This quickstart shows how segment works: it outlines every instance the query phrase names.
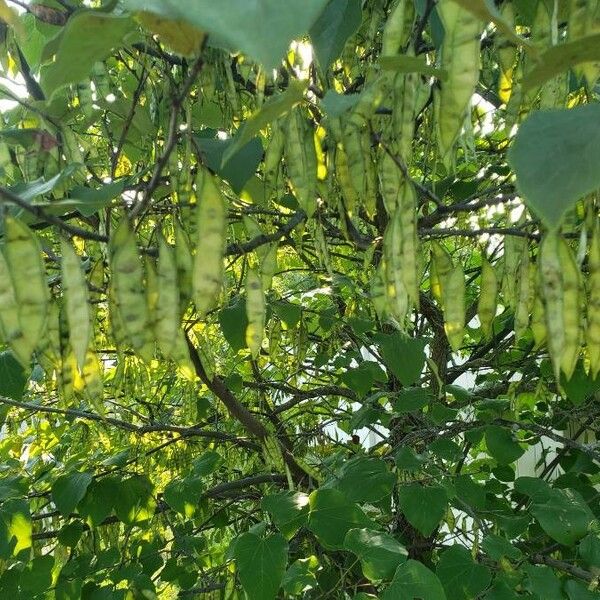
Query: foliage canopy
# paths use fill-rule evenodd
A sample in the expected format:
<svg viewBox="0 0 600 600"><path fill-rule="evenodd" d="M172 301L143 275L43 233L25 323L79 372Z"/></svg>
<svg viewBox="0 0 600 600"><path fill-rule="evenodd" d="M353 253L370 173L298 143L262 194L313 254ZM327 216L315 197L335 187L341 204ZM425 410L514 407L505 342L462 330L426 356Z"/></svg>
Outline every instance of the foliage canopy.
<svg viewBox="0 0 600 600"><path fill-rule="evenodd" d="M598 213L600 180L600 0L254 0L46 0L42 3L0 0L0 231L0 596L17 599L279 598L488 600L596 598L600 563L600 454L595 435L600 422L600 226Z"/></svg>

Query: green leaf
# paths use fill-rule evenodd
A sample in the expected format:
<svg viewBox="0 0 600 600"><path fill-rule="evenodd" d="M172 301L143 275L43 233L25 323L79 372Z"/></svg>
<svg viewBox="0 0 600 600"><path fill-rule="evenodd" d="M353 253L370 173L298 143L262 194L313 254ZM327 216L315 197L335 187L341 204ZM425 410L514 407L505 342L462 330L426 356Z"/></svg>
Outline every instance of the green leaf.
<svg viewBox="0 0 600 600"><path fill-rule="evenodd" d="M600 568L600 537L590 534L581 541L578 547L578 553L581 558L589 567Z"/></svg>
<svg viewBox="0 0 600 600"><path fill-rule="evenodd" d="M370 528L375 526L366 516L356 503L350 502L339 490L322 488L313 492L309 497L310 510L309 514L308 527L317 537L324 547L331 550L343 548L345 536L350 529L363 527Z"/></svg>
<svg viewBox="0 0 600 600"><path fill-rule="evenodd" d="M417 471L426 463L426 459L421 455L417 455L412 448L404 446L399 448L394 457L395 463L399 469L409 471Z"/></svg>
<svg viewBox="0 0 600 600"><path fill-rule="evenodd" d="M115 48L121 46L126 35L133 30L134 24L130 17L113 15L97 11L85 10L76 13L69 19L64 29L59 43L55 61L42 70L41 80L44 91L50 97L62 86L72 83L76 83L88 78L95 63L104 59Z"/></svg>
<svg viewBox="0 0 600 600"><path fill-rule="evenodd" d="M447 80L447 71L443 69L439 69L427 64L425 58L406 55L397 55L395 56L381 56L379 62L383 70L389 70L398 73L420 73L431 77L435 77L442 81Z"/></svg>
<svg viewBox="0 0 600 600"><path fill-rule="evenodd" d="M329 0L328 4L310 30L310 35L316 56L322 69L326 70L335 59L341 54L346 42L360 27L362 21L361 0Z"/></svg>
<svg viewBox="0 0 600 600"><path fill-rule="evenodd" d="M288 569L283 579L282 584L283 589L289 594L294 595L298 595L307 590L313 589L317 584L317 580L314 573L318 567L319 564L316 556L311 556L305 559L298 559Z"/></svg>
<svg viewBox="0 0 600 600"><path fill-rule="evenodd" d="M82 186L76 186L72 188L68 194L68 198L52 202L52 206L61 206L71 210L76 210L84 216L89 217L109 205L111 201L120 196L125 186L125 181L119 181L104 185L98 189Z"/></svg>
<svg viewBox="0 0 600 600"><path fill-rule="evenodd" d="M594 516L582 497L577 491L569 489L564 490L553 489L550 498L544 503L533 502L530 508L530 512L536 519L544 531L554 540L567 546L571 545L586 535L593 520Z"/></svg>
<svg viewBox="0 0 600 600"><path fill-rule="evenodd" d="M286 538L290 539L303 526L307 523L308 515L308 495L298 492L286 491L264 497L261 502L262 509L270 513L276 526L283 534Z"/></svg>
<svg viewBox="0 0 600 600"><path fill-rule="evenodd" d="M510 584L497 576L492 586L484 596L485 600L520 600L524 597L514 590L514 582Z"/></svg>
<svg viewBox="0 0 600 600"><path fill-rule="evenodd" d="M491 580L491 574L487 567L474 562L469 550L463 546L455 545L442 554L436 568L436 572L445 590L447 597L453 600L469 600L477 598L480 593L487 588Z"/></svg>
<svg viewBox="0 0 600 600"><path fill-rule="evenodd" d="M16 360L11 351L5 351L0 353L0 395L17 401L21 400L27 383L29 378L20 362Z"/></svg>
<svg viewBox="0 0 600 600"><path fill-rule="evenodd" d="M425 364L425 355L424 350L426 342L422 339L410 338L399 332L391 334L380 334L375 336L375 341L379 345L384 363L400 381L403 386L411 386L418 380Z"/></svg>
<svg viewBox="0 0 600 600"><path fill-rule="evenodd" d="M66 179L82 168L82 164L69 164L62 171L53 177L47 180L42 178L26 183L21 183L16 185L11 188L12 192L20 196L21 200L30 201L39 196L47 194L53 190Z"/></svg>
<svg viewBox="0 0 600 600"><path fill-rule="evenodd" d="M414 600L418 598L424 600L447 600L446 595L439 579L435 574L421 563L411 559L399 566L390 585L381 596L381 600Z"/></svg>
<svg viewBox="0 0 600 600"><path fill-rule="evenodd" d="M360 94L340 94L332 90L328 90L321 101L322 108L329 118L337 118L354 107L360 97Z"/></svg>
<svg viewBox="0 0 600 600"><path fill-rule="evenodd" d="M92 481L87 490L86 494L78 506L78 512L85 518L86 518L92 527L98 526L113 512L115 499L121 494L121 481L114 477L105 477Z"/></svg>
<svg viewBox="0 0 600 600"><path fill-rule="evenodd" d="M352 529L347 532L344 542L344 548L354 553L359 557L364 575L372 581L391 579L400 563L406 561L408 553L405 547L389 534L367 529Z"/></svg>
<svg viewBox="0 0 600 600"><path fill-rule="evenodd" d="M3 503L0 512L0 557L7 559L18 554L22 551L31 548L32 542L32 522L28 503L20 499L12 499Z"/></svg>
<svg viewBox="0 0 600 600"><path fill-rule="evenodd" d="M418 411L425 407L433 398L431 391L425 388L413 387L401 389L393 403L394 412L398 414L403 414Z"/></svg>
<svg viewBox="0 0 600 600"><path fill-rule="evenodd" d="M186 517L191 518L195 513L199 503L203 485L200 478L186 478L179 480L175 480L169 483L165 488L163 495L166 502L175 510Z"/></svg>
<svg viewBox="0 0 600 600"><path fill-rule="evenodd" d="M537 65L523 78L523 90L527 91L536 88L552 78L565 72L571 68L582 63L595 62L600 61L600 34L595 34L564 43L548 47L538 58Z"/></svg>
<svg viewBox="0 0 600 600"><path fill-rule="evenodd" d="M503 556L514 560L518 560L522 555L521 551L513 545L505 538L495 534L487 534L481 544L482 549L494 560L500 560Z"/></svg>
<svg viewBox="0 0 600 600"><path fill-rule="evenodd" d="M153 486L149 479L143 475L135 475L121 482L119 494L114 500L115 513L120 520L127 524L139 524L149 520L153 517L156 505L153 495Z"/></svg>
<svg viewBox="0 0 600 600"><path fill-rule="evenodd" d="M259 0L249 3L245 0L197 0L192 4L182 3L178 0L126 0L122 3L128 10L137 11L152 12L165 18L187 22L214 37L208 39L219 45L223 44L233 50L239 50L261 63L268 70L275 68L283 57L291 41L300 37L308 31L323 10L327 0L307 0L300 5L290 5L279 0Z"/></svg>
<svg viewBox="0 0 600 600"><path fill-rule="evenodd" d="M88 488L92 480L92 475L84 472L73 472L73 473L62 475L54 482L51 489L52 499L59 511L65 516L69 516L74 510L85 495Z"/></svg>
<svg viewBox="0 0 600 600"><path fill-rule="evenodd" d="M524 450L518 442L516 442L510 432L505 428L493 425L486 428L485 436L487 448L491 456L501 464L509 464L515 461L523 455Z"/></svg>
<svg viewBox="0 0 600 600"><path fill-rule="evenodd" d="M600 389L600 376L593 380L590 373L586 372L582 361L579 361L573 374L568 381L564 376L561 379L561 384L567 395L567 398L576 406L578 406L587 400L592 394Z"/></svg>
<svg viewBox="0 0 600 600"><path fill-rule="evenodd" d="M34 558L22 574L20 581L21 589L28 597L32 598L47 591L52 586L52 571L54 567L55 560L52 555L48 554L44 556L38 556Z"/></svg>
<svg viewBox="0 0 600 600"><path fill-rule="evenodd" d="M557 229L565 214L578 200L600 187L600 153L598 149L600 142L600 104L594 103L570 109L533 112L520 127L507 158L516 175L518 187L527 205L543 222L550 229Z"/></svg>
<svg viewBox="0 0 600 600"><path fill-rule="evenodd" d="M374 381L373 377L371 373L364 363L355 368L350 368L340 376L340 380L349 388L358 394L359 397L364 397L370 390L373 385Z"/></svg>
<svg viewBox="0 0 600 600"><path fill-rule="evenodd" d="M287 329L293 329L300 322L302 315L302 307L296 304L289 302L275 302L272 306L275 314L279 317Z"/></svg>
<svg viewBox="0 0 600 600"><path fill-rule="evenodd" d="M232 141L223 154L222 159L222 167L253 138L259 134L261 130L281 116L285 114L298 103L302 100L307 86L307 81L294 80L290 80L290 84L284 92L273 96L266 101L259 110L249 117L245 123L241 125Z"/></svg>
<svg viewBox="0 0 600 600"><path fill-rule="evenodd" d="M597 590L590 591L582 582L570 578L565 585L565 589L569 600L598 600L599 594Z"/></svg>
<svg viewBox="0 0 600 600"><path fill-rule="evenodd" d="M241 583L249 598L257 600L274 600L281 584L285 571L288 548L286 540L280 533L263 538L253 533L246 532L234 540L233 552Z"/></svg>
<svg viewBox="0 0 600 600"><path fill-rule="evenodd" d="M561 584L559 580L552 569L546 566L538 566L526 564L522 567L527 576L524 588L533 593L535 598L541 600L565 600L561 588Z"/></svg>
<svg viewBox="0 0 600 600"><path fill-rule="evenodd" d="M390 496L397 477L390 471L386 463L382 459L371 458L360 456L344 463L332 485L344 494L348 500L355 502L376 502Z"/></svg>
<svg viewBox="0 0 600 600"><path fill-rule="evenodd" d="M246 347L246 329L248 324L245 299L239 297L237 301L220 311L218 317L223 335L234 351L238 351Z"/></svg>
<svg viewBox="0 0 600 600"><path fill-rule="evenodd" d="M254 138L233 154L224 162L225 152L235 143L234 139L222 140L195 136L195 144L199 149L205 165L229 183L234 191L239 194L243 190L246 183L255 172L263 156L263 148L260 139Z"/></svg>
<svg viewBox="0 0 600 600"><path fill-rule="evenodd" d="M399 490L398 502L401 509L409 523L418 530L425 536L428 536L436 529L446 512L448 502L445 488L438 486L433 486L425 487L415 483L403 486Z"/></svg>
<svg viewBox="0 0 600 600"><path fill-rule="evenodd" d="M457 496L459 499L470 507L476 509L482 509L485 507L486 495L485 488L474 481L472 477L466 474L461 474L455 478L454 483Z"/></svg>
<svg viewBox="0 0 600 600"><path fill-rule="evenodd" d="M72 521L74 522L68 523L61 528L58 534L58 540L61 545L68 547L75 547L79 541L84 531L84 524L80 521Z"/></svg>
<svg viewBox="0 0 600 600"><path fill-rule="evenodd" d="M193 474L198 477L204 477L211 474L222 464L223 460L220 454L215 451L207 451L193 461L192 465L193 467Z"/></svg>

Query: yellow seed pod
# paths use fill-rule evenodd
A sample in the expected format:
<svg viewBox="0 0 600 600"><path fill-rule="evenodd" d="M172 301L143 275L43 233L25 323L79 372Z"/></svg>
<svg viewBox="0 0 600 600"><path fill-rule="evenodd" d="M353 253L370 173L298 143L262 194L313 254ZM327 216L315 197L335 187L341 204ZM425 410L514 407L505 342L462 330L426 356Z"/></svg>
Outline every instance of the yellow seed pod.
<svg viewBox="0 0 600 600"><path fill-rule="evenodd" d="M266 307L261 277L256 269L248 269L246 280L246 312L248 321L248 325L246 331L246 343L251 352L252 358L257 358L260 352L264 336L265 318Z"/></svg>
<svg viewBox="0 0 600 600"><path fill-rule="evenodd" d="M451 163L451 151L461 131L479 77L480 61L480 39L484 24L469 11L453 0L440 0L436 6L445 31L444 39L441 50L441 66L447 73L446 79L442 82L440 90L434 97L439 151L442 158L447 165Z"/></svg>
<svg viewBox="0 0 600 600"><path fill-rule="evenodd" d="M88 287L80 259L70 243L63 239L61 243L62 258L61 263L61 271L69 332L69 338L79 369L83 369L86 359L92 331L91 321L92 317L88 296Z"/></svg>
<svg viewBox="0 0 600 600"><path fill-rule="evenodd" d="M573 251L562 237L559 241L559 257L562 268L563 319L564 332L563 347L560 364L561 368L567 379L570 379L574 371L580 354L582 322L581 317L581 275Z"/></svg>
<svg viewBox="0 0 600 600"><path fill-rule="evenodd" d="M18 321L21 334L19 343L15 340L12 345L22 362L28 366L30 356L44 335L49 304L49 293L46 281L46 274L39 241L35 235L24 223L10 216L6 216L4 223L5 244L4 249L4 256L18 310Z"/></svg>
<svg viewBox="0 0 600 600"><path fill-rule="evenodd" d="M403 235L401 210L397 209L390 221L384 235L383 244L383 249L385 260L385 267L383 272L385 288L387 299L387 312L395 318L402 328L409 309L409 302L408 291L405 284L404 266L402 260Z"/></svg>
<svg viewBox="0 0 600 600"><path fill-rule="evenodd" d="M117 334L117 341L121 339L130 345L133 349L144 361L149 362L153 356L153 345L150 325L150 316L146 296L146 290L143 265L140 259L136 239L127 219L123 219L111 236L109 243L110 259L112 274L109 293L112 299L113 319L113 331L120 329Z"/></svg>
<svg viewBox="0 0 600 600"><path fill-rule="evenodd" d="M177 283L179 291L180 301L180 314L185 313L192 296L192 286L193 258L190 244L188 236L177 219L174 224L175 259L177 270Z"/></svg>
<svg viewBox="0 0 600 600"><path fill-rule="evenodd" d="M432 258L431 262L430 285L432 293L437 302L443 307L443 300L446 294L444 290L446 285L446 280L453 268L452 260L447 250L437 241L432 241L431 246Z"/></svg>
<svg viewBox="0 0 600 600"><path fill-rule="evenodd" d="M296 107L289 114L286 125L285 150L285 156L287 172L293 191L300 206L310 218L316 209L317 203L317 160L312 127L304 117L300 108Z"/></svg>
<svg viewBox="0 0 600 600"><path fill-rule="evenodd" d="M495 270L488 260L484 257L482 260L481 274L480 293L478 304L478 316L480 323L481 331L484 339L490 339L492 334L492 327L497 308L498 282Z"/></svg>
<svg viewBox="0 0 600 600"><path fill-rule="evenodd" d="M529 325L529 319L532 297L529 252L527 245L523 245L518 271L518 276L516 288L516 300L514 320L515 341L521 339Z"/></svg>
<svg viewBox="0 0 600 600"><path fill-rule="evenodd" d="M225 203L214 177L207 172L202 178L202 185L199 195L197 210L197 238L192 277L194 301L199 318L203 318L215 303L221 288L223 273L223 260L226 237L227 211Z"/></svg>
<svg viewBox="0 0 600 600"><path fill-rule="evenodd" d="M532 279L533 303L531 317L531 321L530 325L532 332L535 345L535 348L539 348L546 340L547 333L546 328L545 313L544 304L541 293L538 269L537 270L537 265L531 267L533 272Z"/></svg>
<svg viewBox="0 0 600 600"><path fill-rule="evenodd" d="M559 238L557 233L551 232L544 237L541 244L538 257L541 288L546 322L548 347L556 381L560 380L561 363L565 337L563 317L563 307L562 268L559 250Z"/></svg>
<svg viewBox="0 0 600 600"><path fill-rule="evenodd" d="M403 280L408 296L409 303L413 306L419 308L419 290L420 286L419 265L419 248L418 250L419 241L417 229L417 219L416 196L414 188L411 183L407 182L403 185L399 199L399 208L401 240L401 253L400 260L402 267L402 274Z"/></svg>
<svg viewBox="0 0 600 600"><path fill-rule="evenodd" d="M461 265L457 264L447 276L443 299L444 313L444 325L447 337L451 347L455 352L459 350L462 344L464 334L465 320L465 279L463 270Z"/></svg>
<svg viewBox="0 0 600 600"><path fill-rule="evenodd" d="M590 373L595 380L600 369L600 221L596 219L591 240L589 254L588 263L589 273L587 285L588 293L587 316L587 322L585 335L586 339L587 353L590 365Z"/></svg>
<svg viewBox="0 0 600 600"><path fill-rule="evenodd" d="M402 48L406 42L410 33L414 17L414 3L403 0L397 0L396 4L391 10L389 15L386 20L382 35L382 48L381 53L383 56L390 55L396 55Z"/></svg>
<svg viewBox="0 0 600 600"><path fill-rule="evenodd" d="M370 287L370 297L376 312L383 321L387 315L387 311L388 307L386 291L384 280L385 265L383 260L381 260L377 270L371 280Z"/></svg>
<svg viewBox="0 0 600 600"><path fill-rule="evenodd" d="M0 253L0 337L4 343L8 344L18 360L25 366L29 366L31 355L33 351L33 347L29 341L24 336L20 326L18 306L9 271L4 255Z"/></svg>
<svg viewBox="0 0 600 600"><path fill-rule="evenodd" d="M155 337L158 347L166 358L172 358L177 338L181 335L179 313L180 300L177 278L177 267L173 249L167 243L163 236L158 234L158 249L159 253L156 273L157 281L157 295L155 309L155 320L154 327Z"/></svg>

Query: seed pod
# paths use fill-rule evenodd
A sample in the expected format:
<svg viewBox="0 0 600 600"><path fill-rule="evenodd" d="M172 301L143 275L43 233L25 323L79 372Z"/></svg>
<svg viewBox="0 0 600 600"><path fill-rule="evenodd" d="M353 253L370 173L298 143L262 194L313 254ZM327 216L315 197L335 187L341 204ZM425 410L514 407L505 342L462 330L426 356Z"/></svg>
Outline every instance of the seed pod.
<svg viewBox="0 0 600 600"><path fill-rule="evenodd" d="M194 258L193 283L193 295L198 317L203 318L215 303L222 285L224 248L226 239L227 211L222 195L213 176L207 173L204 177L197 208L197 230L196 253Z"/></svg>
<svg viewBox="0 0 600 600"><path fill-rule="evenodd" d="M177 218L174 222L175 260L177 271L177 285L179 290L180 302L180 315L184 314L192 295L192 286L193 258L189 241L187 234L184 230Z"/></svg>
<svg viewBox="0 0 600 600"><path fill-rule="evenodd" d="M446 284L443 289L444 325L447 337L451 347L455 352L459 350L462 344L465 322L465 282L464 273L461 265L457 264L448 275L446 279Z"/></svg>
<svg viewBox="0 0 600 600"><path fill-rule="evenodd" d="M480 294L478 304L478 314L482 335L486 339L490 339L493 332L493 321L496 315L497 305L498 281L495 270L487 259L483 256L482 260Z"/></svg>
<svg viewBox="0 0 600 600"><path fill-rule="evenodd" d="M399 200L399 208L401 239L401 254L400 259L402 267L402 272L403 280L408 296L409 303L413 306L419 307L419 290L420 284L418 259L419 255L418 248L418 238L416 216L416 196L413 185L407 182L402 188Z"/></svg>
<svg viewBox="0 0 600 600"><path fill-rule="evenodd" d="M113 310L117 312L113 317L113 329L122 328L122 337L144 361L149 362L153 356L153 346L150 325L150 317L146 297L144 279L144 271L137 247L136 238L126 218L122 220L112 235L109 243L110 259L112 270L112 278L110 284L110 292L113 304ZM116 334L121 337L121 333Z"/></svg>
<svg viewBox="0 0 600 600"><path fill-rule="evenodd" d="M86 359L92 331L92 316L89 303L87 283L80 259L70 243L63 239L61 243L62 258L61 263L61 271L69 332L69 339L79 370L83 369Z"/></svg>
<svg viewBox="0 0 600 600"><path fill-rule="evenodd" d="M382 35L382 48L381 53L383 56L390 55L396 55L404 46L409 36L414 18L414 3L403 0L398 0L387 18Z"/></svg>
<svg viewBox="0 0 600 600"><path fill-rule="evenodd" d="M278 245L275 241L267 246L267 250L262 259L260 266L260 273L261 273L263 289L267 290L271 289L273 277L277 271L278 267Z"/></svg>
<svg viewBox="0 0 600 600"><path fill-rule="evenodd" d="M18 344L19 348L18 353L22 361L28 365L31 354L44 336L49 302L49 295L44 264L41 253L41 248L37 238L29 228L22 222L10 216L6 216L4 221L5 227L4 231L5 235L4 255L18 309L18 317L21 340ZM12 345L17 344L16 339Z"/></svg>
<svg viewBox="0 0 600 600"><path fill-rule="evenodd" d="M532 280L533 302L530 327L532 331L535 347L539 349L546 340L546 325L544 303L542 298L541 285L537 264L532 266Z"/></svg>
<svg viewBox="0 0 600 600"><path fill-rule="evenodd" d="M590 374L595 380L600 369L600 222L596 219L594 226L590 247L588 263L589 272L588 285L588 302L586 336L587 352L590 364Z"/></svg>
<svg viewBox="0 0 600 600"><path fill-rule="evenodd" d="M572 0L571 2L567 33L569 41L574 41L600 32L600 2L597 0ZM584 76L591 90L600 75L600 65L596 62L589 62L574 66L574 71L579 76Z"/></svg>
<svg viewBox="0 0 600 600"><path fill-rule="evenodd" d="M529 317L531 306L532 295L531 288L531 276L529 266L530 262L529 257L529 248L524 244L518 269L517 290L514 320L515 340L518 341L522 337L529 324Z"/></svg>
<svg viewBox="0 0 600 600"><path fill-rule="evenodd" d="M398 322L402 329L409 307L408 291L405 284L405 278L403 274L402 254L403 238L401 209L398 209L392 217L385 232L383 242L383 249L385 260L384 281L387 300L388 311Z"/></svg>
<svg viewBox="0 0 600 600"><path fill-rule="evenodd" d="M179 315L179 308L180 302L176 263L173 251L161 234L158 235L158 245L159 253L157 267L157 275L158 293L155 311L155 336L159 348L166 358L172 358L177 337L181 335Z"/></svg>
<svg viewBox="0 0 600 600"><path fill-rule="evenodd" d="M248 269L246 281L246 309L248 324L246 331L246 343L251 352L252 358L257 358L260 352L264 336L265 316L265 301L261 278L256 269Z"/></svg>
<svg viewBox="0 0 600 600"><path fill-rule="evenodd" d="M383 100L385 96L389 82L386 74L381 75L374 77L369 73L366 78L364 87L356 103L350 112L348 118L348 123L360 128L367 124Z"/></svg>
<svg viewBox="0 0 600 600"><path fill-rule="evenodd" d="M379 160L379 173L380 189L386 211L389 216L393 215L399 203L399 198L402 186L405 182L405 178L399 167L387 151L384 151Z"/></svg>
<svg viewBox="0 0 600 600"><path fill-rule="evenodd" d="M94 112L92 90L91 91L90 81L78 83L76 87L79 105L86 119L90 119L94 116Z"/></svg>
<svg viewBox="0 0 600 600"><path fill-rule="evenodd" d="M563 311L562 265L560 259L558 237L557 233L548 233L544 238L541 244L538 258L541 287L546 319L547 337L548 346L556 380L560 380L561 359L565 336L564 332Z"/></svg>
<svg viewBox="0 0 600 600"><path fill-rule="evenodd" d="M451 157L450 152L461 131L471 99L479 78L480 60L480 39L484 24L469 11L452 0L440 0L436 6L438 14L443 24L445 33L441 51L441 67L447 72L447 77L441 84L441 90L434 96L437 127L438 144L441 157L448 164Z"/></svg>
<svg viewBox="0 0 600 600"><path fill-rule="evenodd" d="M517 298L518 294L517 286L520 262L523 257L524 248L527 244L525 239L519 236L507 235L504 238L503 270L502 277L502 291L505 304L510 307L515 308L517 304Z"/></svg>
<svg viewBox="0 0 600 600"><path fill-rule="evenodd" d="M370 297L376 312L383 321L387 315L387 305L388 307L384 277L384 261L381 261L378 268L373 277L370 286Z"/></svg>
<svg viewBox="0 0 600 600"><path fill-rule="evenodd" d="M416 103L418 79L415 74L398 74L394 80L393 89L393 96L392 133L394 140L396 153L407 166L412 162L412 148L414 136Z"/></svg>
<svg viewBox="0 0 600 600"><path fill-rule="evenodd" d="M20 325L18 307L10 275L6 261L3 254L0 254L0 336L3 342L8 344L18 360L24 366L28 367L33 349L30 343L24 336Z"/></svg>
<svg viewBox="0 0 600 600"><path fill-rule="evenodd" d="M81 370L81 377L83 384L83 391L84 395L90 402L97 413L104 414L103 395L104 390L103 381L102 365L96 353L90 350L86 355L83 367Z"/></svg>
<svg viewBox="0 0 600 600"><path fill-rule="evenodd" d="M263 166L264 181L269 191L274 192L277 188L281 167L281 161L284 154L285 136L279 121L274 121L271 126L271 136L264 155L264 168Z"/></svg>
<svg viewBox="0 0 600 600"><path fill-rule="evenodd" d="M365 197L362 199L366 213L369 218L373 218L377 210L377 193L378 187L376 167L373 158L370 132L365 128L362 133L362 138L361 142L363 151L365 158Z"/></svg>
<svg viewBox="0 0 600 600"><path fill-rule="evenodd" d="M443 307L443 301L446 295L446 280L453 269L452 260L448 252L439 242L433 241L431 244L432 255L430 277L430 287L433 295L437 302Z"/></svg>
<svg viewBox="0 0 600 600"><path fill-rule="evenodd" d="M294 193L299 204L310 218L316 209L317 183L317 161L312 128L303 116L300 108L295 108L290 113L287 121L285 145L285 155L287 171Z"/></svg>
<svg viewBox="0 0 600 600"><path fill-rule="evenodd" d="M567 379L570 379L574 371L579 357L581 342L581 276L573 252L565 240L561 238L558 245L559 257L562 268L563 319L564 329L563 347L560 362L561 368Z"/></svg>
<svg viewBox="0 0 600 600"><path fill-rule="evenodd" d="M345 203L348 215L352 217L367 194L367 173L365 150L362 145L363 138L359 129L351 125L349 125L343 128L343 146L347 159L347 169L350 180L350 185L354 191L351 204L349 204L349 195L345 196ZM336 160L336 167L339 165Z"/></svg>

